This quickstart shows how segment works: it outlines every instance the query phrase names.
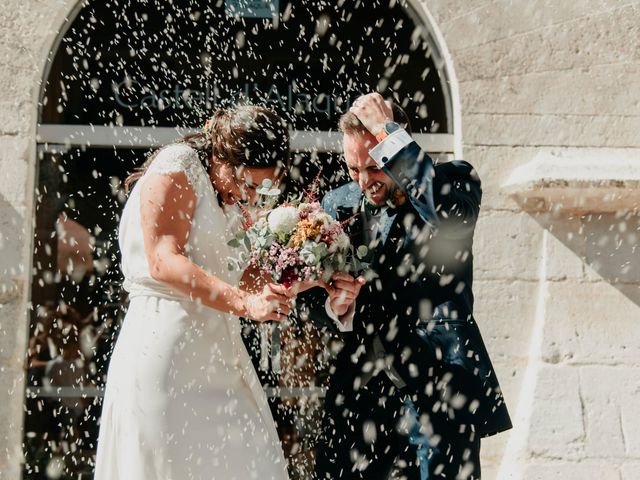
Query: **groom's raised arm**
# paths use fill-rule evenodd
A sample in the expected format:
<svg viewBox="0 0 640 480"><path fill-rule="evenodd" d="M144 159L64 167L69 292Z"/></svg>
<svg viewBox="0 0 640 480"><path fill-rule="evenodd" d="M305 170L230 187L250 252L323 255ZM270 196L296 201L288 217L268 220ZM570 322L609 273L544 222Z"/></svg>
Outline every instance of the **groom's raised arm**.
<svg viewBox="0 0 640 480"><path fill-rule="evenodd" d="M371 150L370 155L384 172L399 186L404 190L417 213L434 231L438 230L440 236L456 238L466 236L473 231L478 217L482 192L480 180L472 166L466 161L452 161L435 166L429 155L421 149L406 130L400 129L386 137Z"/></svg>
<svg viewBox="0 0 640 480"><path fill-rule="evenodd" d="M376 163L407 195L415 210L432 232L438 231L440 236L455 238L461 238L473 232L479 211L481 193L480 182L472 167L467 162L456 162L444 168L440 165L435 166L428 154L421 149L408 132L401 128L387 129L387 125L393 125L393 110L379 93L370 93L358 98L350 109L370 133L378 139L384 137L369 153Z"/></svg>
<svg viewBox="0 0 640 480"><path fill-rule="evenodd" d="M440 224L440 219L436 210L434 199L433 182L435 171L433 162L429 155L422 151L418 145L404 129L400 129L388 136L368 152L380 169L384 171L397 185L403 189L418 214L433 230L437 230Z"/></svg>

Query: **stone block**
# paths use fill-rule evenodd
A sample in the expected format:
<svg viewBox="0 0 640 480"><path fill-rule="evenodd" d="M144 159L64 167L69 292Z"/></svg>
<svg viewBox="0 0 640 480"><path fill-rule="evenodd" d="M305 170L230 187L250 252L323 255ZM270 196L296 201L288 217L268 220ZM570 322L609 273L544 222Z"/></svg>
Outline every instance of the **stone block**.
<svg viewBox="0 0 640 480"><path fill-rule="evenodd" d="M580 218L568 215L557 216L553 215L536 215L535 217L542 225L546 225L549 232L547 236L547 255L546 276L547 280L554 281L572 280L579 281L585 279L584 264L584 238L581 232L582 223Z"/></svg>
<svg viewBox="0 0 640 480"><path fill-rule="evenodd" d="M628 459L640 457L640 429L638 429L638 419L640 415L640 371L637 364L632 366L619 366L615 367L599 366L585 366L580 369L581 394L585 413L585 423L587 431L586 455L596 457Z"/></svg>
<svg viewBox="0 0 640 480"><path fill-rule="evenodd" d="M34 144L34 139L23 136L0 136L0 178L0 208L7 204L25 206L31 204L33 195L32 184L35 172L36 156Z"/></svg>
<svg viewBox="0 0 640 480"><path fill-rule="evenodd" d="M460 84L461 104L463 113L484 113L544 115L550 114L601 115L605 112L607 116L626 115L635 115L640 106L640 63L624 63L624 64L592 66L577 70L546 72L534 75L514 76L466 81ZM625 83L625 88L619 88L621 82Z"/></svg>
<svg viewBox="0 0 640 480"><path fill-rule="evenodd" d="M28 260L21 256L27 254L26 250L30 243L26 232L27 228L26 224L27 220L24 215L24 209L4 205L0 207L0 277L3 281L17 278L21 278L25 275Z"/></svg>
<svg viewBox="0 0 640 480"><path fill-rule="evenodd" d="M447 24L455 22L462 17L469 15L476 10L484 7L492 3L491 0L469 0L462 2L458 0L438 0L432 1L427 4L428 9L442 30L446 30Z"/></svg>
<svg viewBox="0 0 640 480"><path fill-rule="evenodd" d="M542 241L542 228L528 214L505 212L500 211L481 214L476 229L474 248L475 268L475 278L479 280L538 280L538 275Z"/></svg>
<svg viewBox="0 0 640 480"><path fill-rule="evenodd" d="M500 361L506 361L514 357L525 358L528 351L531 332L536 310L538 282L514 281L506 280L482 280L474 282L474 294L475 298L474 315L484 338L488 350L493 360Z"/></svg>
<svg viewBox="0 0 640 480"><path fill-rule="evenodd" d="M551 29L561 25L570 28L568 24L582 17L600 15L611 11L611 2L600 0L574 0L570 2L555 2L551 0L533 0L525 2L518 2L501 0L484 5L468 10L465 15L457 15L444 23L443 31L453 50L461 50L518 36L540 30ZM500 9L500 14L496 15L496 8Z"/></svg>
<svg viewBox="0 0 640 480"><path fill-rule="evenodd" d="M522 480L589 480L593 479L604 480L620 480L618 465L602 460L594 460L578 462L569 462L560 460L548 461L535 460L527 464Z"/></svg>
<svg viewBox="0 0 640 480"><path fill-rule="evenodd" d="M18 67L9 65L4 65L0 72L0 83L3 87L0 91L0 100L4 105L5 108L9 107L15 112L15 106L25 105L34 101L37 97L36 93L38 90L37 86L41 80L37 75L35 70L28 70L22 67ZM35 106L31 112L19 111L19 119L5 119L12 122L29 117L32 118L34 125L37 120ZM0 126L0 131L5 132L6 126ZM11 57L15 56L15 52L12 56ZM10 131L5 133L11 133Z"/></svg>
<svg viewBox="0 0 640 480"><path fill-rule="evenodd" d="M640 117L615 116L549 115L465 113L462 118L465 145L536 146L591 147L640 148L640 137L636 134L640 127Z"/></svg>
<svg viewBox="0 0 640 480"><path fill-rule="evenodd" d="M481 459L482 477L484 478L493 479L497 478L498 473L500 465L499 463L496 463L486 458L485 453L481 449ZM485 444L491 441L491 437L482 440L482 448L484 449Z"/></svg>
<svg viewBox="0 0 640 480"><path fill-rule="evenodd" d="M569 459L579 459L584 457L584 446L586 438L586 433L580 393L579 369L571 366L544 366L539 373L534 399L528 442L529 453L533 456Z"/></svg>
<svg viewBox="0 0 640 480"><path fill-rule="evenodd" d="M0 453L0 479L15 479L20 478L19 462L22 457L21 452L22 436L23 414L24 384L24 374L22 369L10 369L0 364L0 398L5 399L0 410L0 443L3 447Z"/></svg>
<svg viewBox="0 0 640 480"><path fill-rule="evenodd" d="M449 30L445 35L455 63L457 75L460 81L466 81L471 79L494 78L562 70L580 69L598 65L606 65L638 62L640 47L640 10L634 2L616 6L606 5L600 14L590 15L588 11L569 22L562 22L519 34L507 34L494 41L459 50L455 48L456 41ZM514 1L514 8L522 8L524 3Z"/></svg>
<svg viewBox="0 0 640 480"><path fill-rule="evenodd" d="M640 461L636 460L623 463L620 469L621 475L621 480L637 480L640 475Z"/></svg>
<svg viewBox="0 0 640 480"><path fill-rule="evenodd" d="M545 361L555 363L627 365L637 365L640 357L640 341L639 330L640 307L613 286L605 282L594 283L552 282L548 286L542 355Z"/></svg>
<svg viewBox="0 0 640 480"><path fill-rule="evenodd" d="M511 430L499 434L488 437L482 439L481 444L481 454L482 474L483 478L496 478L505 449L510 436L514 432ZM514 413L510 409L510 413Z"/></svg>
<svg viewBox="0 0 640 480"><path fill-rule="evenodd" d="M28 100L21 101L16 99L8 101L0 101L0 112L2 112L4 120L0 126L0 135L22 136L24 139L29 138L32 142L34 138L35 127L37 120L37 108L34 103ZM21 138L15 138L18 140Z"/></svg>
<svg viewBox="0 0 640 480"><path fill-rule="evenodd" d="M19 297L8 303L0 304L0 365L6 368L19 369L24 367L25 363L25 354L27 350L28 327L29 323L29 316L22 297Z"/></svg>

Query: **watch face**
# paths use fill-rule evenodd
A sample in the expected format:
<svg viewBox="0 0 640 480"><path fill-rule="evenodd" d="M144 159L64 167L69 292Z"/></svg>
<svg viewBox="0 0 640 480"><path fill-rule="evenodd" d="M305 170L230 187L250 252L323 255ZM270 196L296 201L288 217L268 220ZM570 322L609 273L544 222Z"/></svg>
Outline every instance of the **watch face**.
<svg viewBox="0 0 640 480"><path fill-rule="evenodd" d="M387 122L384 127L384 129L388 135L400 129L400 125L398 123L394 122Z"/></svg>

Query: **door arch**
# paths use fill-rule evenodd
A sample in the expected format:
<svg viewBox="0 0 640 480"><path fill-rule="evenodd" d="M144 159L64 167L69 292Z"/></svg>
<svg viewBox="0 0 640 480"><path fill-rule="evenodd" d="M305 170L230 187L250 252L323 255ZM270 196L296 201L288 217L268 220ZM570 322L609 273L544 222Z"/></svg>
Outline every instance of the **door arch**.
<svg viewBox="0 0 640 480"><path fill-rule="evenodd" d="M75 5L55 41L45 69L38 111L36 222L33 263L32 302L36 307L31 320L30 356L34 361L28 373L24 440L28 450L25 473L36 467L38 451L57 458L70 473L73 463L90 472L97 424L82 418L99 418L101 385L122 310L115 231L124 196L120 187L124 175L140 162L147 150L171 141L180 131L198 128L212 109L243 97L272 106L289 120L300 169L300 182L314 176L322 163L327 187L345 180L336 158L341 146L334 127L340 114L360 92L378 89L395 95L412 116L417 139L431 154L445 158L460 153L459 103L454 71L441 37L426 7L418 0L399 2L375 1L359 7L330 7L308 0L278 3L278 16L263 18L227 14L225 1L176 0L157 11L143 8L143 2L118 2L121 13L108 1L86 0ZM85 325L99 340L82 355L83 378L60 376L61 384L46 385L60 348L51 326ZM64 411L69 428L54 432L38 430L56 410Z"/></svg>

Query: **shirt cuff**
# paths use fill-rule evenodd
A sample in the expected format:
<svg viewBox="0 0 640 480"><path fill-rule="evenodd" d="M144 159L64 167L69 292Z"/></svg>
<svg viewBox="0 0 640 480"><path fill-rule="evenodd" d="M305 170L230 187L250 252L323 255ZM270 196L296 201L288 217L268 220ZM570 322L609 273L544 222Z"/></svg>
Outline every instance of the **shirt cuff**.
<svg viewBox="0 0 640 480"><path fill-rule="evenodd" d="M353 329L353 323L355 312L355 302L351 305L348 311L343 315L339 318L333 311L330 306L330 300L328 297L325 303L325 310L327 314L334 322L338 328L339 332L351 332Z"/></svg>
<svg viewBox="0 0 640 480"><path fill-rule="evenodd" d="M414 141L410 135L403 129L399 129L389 135L379 143L372 149L370 150L369 154L375 161L379 168L384 167L388 160L396 155L401 150Z"/></svg>

